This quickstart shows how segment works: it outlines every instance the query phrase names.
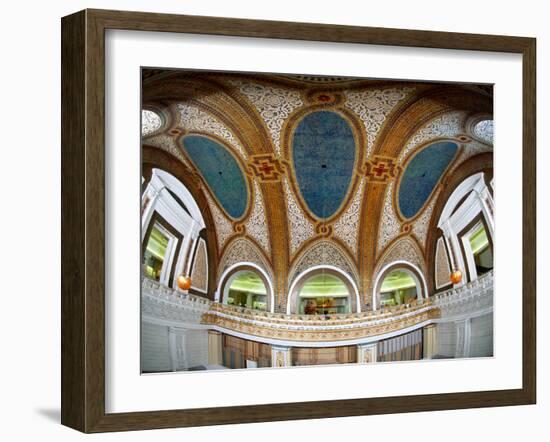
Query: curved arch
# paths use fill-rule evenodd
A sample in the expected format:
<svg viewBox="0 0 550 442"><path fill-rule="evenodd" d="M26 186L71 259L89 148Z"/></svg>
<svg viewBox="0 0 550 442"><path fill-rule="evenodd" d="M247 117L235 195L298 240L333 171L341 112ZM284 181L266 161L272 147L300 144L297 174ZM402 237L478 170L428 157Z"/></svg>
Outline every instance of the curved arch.
<svg viewBox="0 0 550 442"><path fill-rule="evenodd" d="M272 142L266 127L255 118L257 112L253 105L226 80L221 80L218 75L210 76L205 72L199 77L193 73L174 70L161 77L147 81L147 85L144 89L143 102L145 106L151 106L163 101L174 102L188 102L219 119L238 139L248 154L274 152ZM239 109L235 112L228 112L229 109Z"/></svg>
<svg viewBox="0 0 550 442"><path fill-rule="evenodd" d="M180 180L171 174L159 168L152 168L152 175L158 177L165 187L172 191L182 202L189 211L192 218L199 223L201 228L205 228L205 224L203 216L195 199L191 193Z"/></svg>
<svg viewBox="0 0 550 442"><path fill-rule="evenodd" d="M273 277L273 271L261 248L255 244L252 240L244 236L237 236L229 240L224 249L223 255L220 260L220 264L217 270L217 275L221 275L228 268L239 262L251 262L260 267Z"/></svg>
<svg viewBox="0 0 550 442"><path fill-rule="evenodd" d="M417 130L435 118L451 111L458 111L482 113L492 113L492 99L476 91L455 85L439 85L432 88L419 88L418 93L411 97L397 113L392 114L380 132L373 151L374 154L397 157Z"/></svg>
<svg viewBox="0 0 550 442"><path fill-rule="evenodd" d="M308 275L312 276L320 271L326 270L332 274L344 278L343 282L351 289L352 293L350 293L350 300L352 303L351 308L352 312L361 312L359 292L358 288L352 277L338 267L330 265L317 265L309 268L296 277L290 287L289 294L287 301L286 313L291 314L292 310L296 311L296 304L299 293L300 283L304 283L308 279Z"/></svg>
<svg viewBox="0 0 550 442"><path fill-rule="evenodd" d="M449 218L457 206L461 203L462 199L466 196L479 185L481 181L484 183L484 172L478 172L464 179L453 191L447 199L437 223L437 227L441 227L442 223Z"/></svg>
<svg viewBox="0 0 550 442"><path fill-rule="evenodd" d="M411 262L404 260L397 260L389 263L379 270L373 284L372 302L373 310L377 310L378 308L380 299L379 292L385 277L391 272L395 270L402 269L408 270L414 278L418 288L417 295L417 299L423 298L427 298L428 294L428 288L426 279L421 269Z"/></svg>
<svg viewBox="0 0 550 442"><path fill-rule="evenodd" d="M389 263L400 260L403 260L411 263L420 268L424 268L425 264L423 254L420 246L413 236L408 235L406 236L400 236L389 245L384 251L374 267L373 275L379 274L380 269L384 267Z"/></svg>
<svg viewBox="0 0 550 442"><path fill-rule="evenodd" d="M452 193L465 181L470 177L483 172L484 176L488 177L492 176L493 166L493 154L488 152L484 152L468 158L457 166L452 173L444 183L442 190L438 197L431 216L428 229L428 234L426 242L426 261L429 286L430 292L435 291L434 272L435 249L438 236L438 228L439 222L442 218L443 210L447 204Z"/></svg>
<svg viewBox="0 0 550 442"><path fill-rule="evenodd" d="M347 271L358 282L358 273L353 259L345 247L336 242L322 238L311 242L302 248L295 257L291 265L289 273L289 282L294 280L295 276L313 266L331 265L339 268L343 271ZM318 248L326 248L320 254Z"/></svg>
<svg viewBox="0 0 550 442"><path fill-rule="evenodd" d="M267 310L273 313L275 304L273 284L269 275L266 271L256 264L251 262L239 262L232 265L225 270L220 277L219 283L215 295L215 301L225 304L228 290L233 277L239 272L243 270L251 270L259 273L260 276L269 292L267 297L268 301Z"/></svg>
<svg viewBox="0 0 550 442"><path fill-rule="evenodd" d="M197 204L199 208L204 208L201 212L206 229L206 240L208 260L208 269L216 269L218 266L218 244L214 226L215 226L214 220L212 214L209 209L206 198L198 183L193 177L192 171L183 163L171 154L159 148L150 145L144 144L141 149L142 157L142 174L147 181L151 179L153 169L157 169L162 170L170 174L182 183L189 192ZM209 289L208 298L213 298L213 289L216 285L216 276L214 272L209 272L208 279L208 285Z"/></svg>

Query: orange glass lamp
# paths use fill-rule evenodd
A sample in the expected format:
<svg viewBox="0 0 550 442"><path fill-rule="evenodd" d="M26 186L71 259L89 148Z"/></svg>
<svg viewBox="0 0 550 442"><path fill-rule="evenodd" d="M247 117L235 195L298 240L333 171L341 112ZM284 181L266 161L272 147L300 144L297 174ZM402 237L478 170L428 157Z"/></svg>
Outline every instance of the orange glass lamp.
<svg viewBox="0 0 550 442"><path fill-rule="evenodd" d="M454 284L458 284L462 279L462 273L460 270L456 269L451 273L450 277L450 281Z"/></svg>
<svg viewBox="0 0 550 442"><path fill-rule="evenodd" d="M189 290L189 289L191 286L191 279L189 276L181 275L180 275L177 280L178 287L183 290Z"/></svg>

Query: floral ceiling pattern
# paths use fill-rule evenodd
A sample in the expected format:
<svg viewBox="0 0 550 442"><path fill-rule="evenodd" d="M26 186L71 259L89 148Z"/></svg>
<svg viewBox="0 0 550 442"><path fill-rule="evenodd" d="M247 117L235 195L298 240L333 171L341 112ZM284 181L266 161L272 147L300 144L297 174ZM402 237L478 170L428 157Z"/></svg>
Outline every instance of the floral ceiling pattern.
<svg viewBox="0 0 550 442"><path fill-rule="evenodd" d="M479 153L492 152L493 124L487 109L469 109L468 99L461 109L422 98L432 85L402 82L393 86L386 82L355 79L305 76L224 75L213 73L205 76L204 82L213 81L204 91L191 88L163 103L149 103L146 109L156 109L143 115L143 143L168 153L194 175L201 176L205 184L202 188L212 217L219 256L217 274L239 260L247 260L265 268L269 274L282 273L288 280L309 266L327 264L341 268L361 285L370 283L384 264L394 259L405 259L424 270L429 227L441 190L442 174L454 173L464 161ZM422 109L423 124L419 125L405 112L422 100L426 104ZM443 158L437 161L427 155L430 144L440 146ZM266 137L256 142L256 135L264 133ZM401 129L394 135L390 124ZM418 185L418 178L424 179L427 185ZM216 161L201 161L202 155ZM368 276L358 276L367 270Z"/></svg>

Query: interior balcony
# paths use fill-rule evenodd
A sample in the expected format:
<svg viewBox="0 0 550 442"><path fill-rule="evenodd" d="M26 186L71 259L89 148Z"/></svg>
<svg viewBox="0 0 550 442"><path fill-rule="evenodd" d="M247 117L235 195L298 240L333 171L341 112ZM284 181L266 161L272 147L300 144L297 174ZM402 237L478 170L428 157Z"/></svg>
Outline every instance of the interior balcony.
<svg viewBox="0 0 550 442"><path fill-rule="evenodd" d="M337 356L344 354L344 362L359 363L443 358L492 356L493 271L464 285L398 306L391 306L375 311L329 315L304 315L275 313L222 304L166 286L146 277L142 281L142 361L147 368L147 361L154 362L146 372L171 370L212 369L231 366L233 353L233 368L268 366L315 365L341 362ZM247 355L247 346L252 348Z"/></svg>

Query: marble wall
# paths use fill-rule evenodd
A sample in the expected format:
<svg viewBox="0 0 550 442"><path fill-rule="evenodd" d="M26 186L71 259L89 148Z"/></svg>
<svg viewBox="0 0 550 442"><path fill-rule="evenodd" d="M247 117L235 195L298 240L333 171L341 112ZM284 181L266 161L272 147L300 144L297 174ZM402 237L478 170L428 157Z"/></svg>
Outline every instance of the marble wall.
<svg viewBox="0 0 550 442"><path fill-rule="evenodd" d="M141 331L141 350L140 354L141 364L141 371L145 373L150 372L160 372L171 371L172 368L169 348L168 331L168 327L144 322L142 322Z"/></svg>
<svg viewBox="0 0 550 442"><path fill-rule="evenodd" d="M471 332L470 357L482 357L493 356L493 313L471 319Z"/></svg>
<svg viewBox="0 0 550 442"><path fill-rule="evenodd" d="M207 367L209 361L208 356L208 331L204 329L198 329L162 326L142 320L141 337L141 369L142 373L177 371Z"/></svg>
<svg viewBox="0 0 550 442"><path fill-rule="evenodd" d="M437 348L436 357L443 358L470 357L488 357L493 356L493 313L483 315L474 318L445 322L437 323Z"/></svg>

